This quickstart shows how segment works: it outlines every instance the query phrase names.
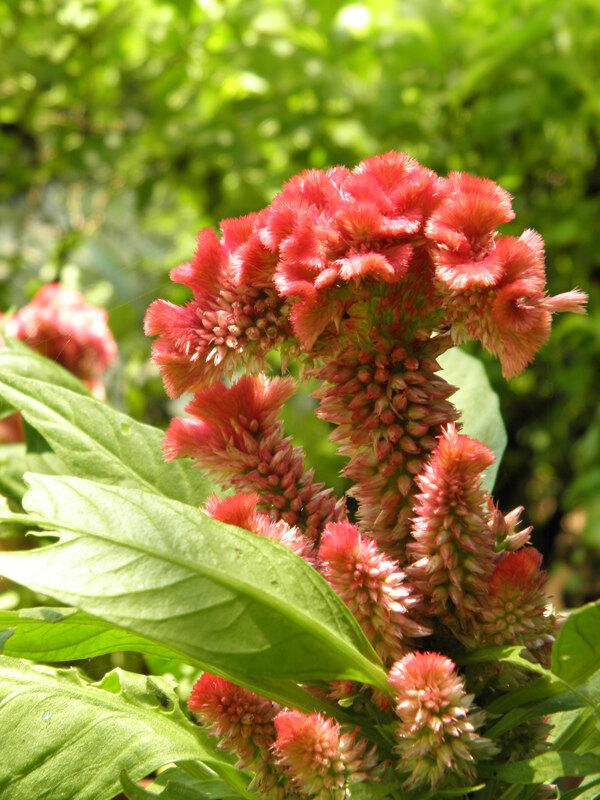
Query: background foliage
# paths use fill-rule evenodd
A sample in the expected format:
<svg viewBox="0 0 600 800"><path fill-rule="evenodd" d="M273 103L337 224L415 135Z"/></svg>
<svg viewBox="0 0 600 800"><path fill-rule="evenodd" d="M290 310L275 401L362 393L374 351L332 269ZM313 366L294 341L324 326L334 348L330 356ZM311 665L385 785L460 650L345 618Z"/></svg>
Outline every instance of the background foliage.
<svg viewBox="0 0 600 800"><path fill-rule="evenodd" d="M146 306L158 295L182 302L186 295L168 282L168 269L189 257L197 229L263 207L289 176L305 168L354 163L386 149L405 150L441 174L458 169L494 179L514 194L517 219L505 232L536 227L547 241L549 290L553 293L579 286L591 294L590 315L557 319L551 341L524 375L506 384L495 362L485 362L498 392L510 439L495 491L503 509L524 503L528 520L536 526L536 545L556 558L556 590L571 605L599 595L600 531L600 412L597 367L600 350L600 270L596 242L600 205L600 61L600 8L595 0L410 0L372 0L348 5L330 0L21 0L0 5L0 311L26 303L42 283L57 279L84 291L91 301L106 305L122 354L111 380L111 400L138 418L161 424L181 407L166 402L160 379L148 363L149 345L140 328ZM338 466L322 443L318 455L322 475L333 483ZM301 397L287 425L306 427L311 405ZM321 436L317 426L308 435Z"/></svg>

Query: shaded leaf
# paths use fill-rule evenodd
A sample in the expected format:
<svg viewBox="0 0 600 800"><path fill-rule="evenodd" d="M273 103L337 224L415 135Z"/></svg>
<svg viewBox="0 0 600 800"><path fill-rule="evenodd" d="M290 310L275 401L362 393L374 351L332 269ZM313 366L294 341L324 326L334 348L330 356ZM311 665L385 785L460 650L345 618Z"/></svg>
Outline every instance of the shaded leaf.
<svg viewBox="0 0 600 800"><path fill-rule="evenodd" d="M551 671L561 679L576 687L600 669L600 600L571 612L561 627L558 637L552 649Z"/></svg>
<svg viewBox="0 0 600 800"><path fill-rule="evenodd" d="M188 721L179 708L177 696L170 682L161 678L136 675L117 670L108 674L97 684L90 683L75 670L54 670L3 656L0 660L0 737L2 743L2 759L0 763L0 794L4 800L30 800L35 797L57 800L110 800L119 790L119 773L125 769L136 781L163 764L181 761L200 760L225 773L237 782L248 781L220 756L215 758L214 747L205 734Z"/></svg>

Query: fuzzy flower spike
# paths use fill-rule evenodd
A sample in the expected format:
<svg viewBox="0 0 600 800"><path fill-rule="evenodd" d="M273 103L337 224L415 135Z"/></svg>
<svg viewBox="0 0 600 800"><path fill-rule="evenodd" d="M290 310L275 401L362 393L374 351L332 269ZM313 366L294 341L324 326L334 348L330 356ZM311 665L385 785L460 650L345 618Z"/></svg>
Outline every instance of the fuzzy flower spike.
<svg viewBox="0 0 600 800"><path fill-rule="evenodd" d="M415 652L407 655L393 666L389 678L396 702L395 711L400 720L395 731L398 742L395 751L399 758L396 769L409 775L404 784L406 788L421 786L451 786L475 778L475 758L491 756L496 750L490 741L479 736L475 731L484 721L483 713L472 709L472 696L465 693L462 679L458 676L455 665L449 658L434 652Z"/></svg>
<svg viewBox="0 0 600 800"><path fill-rule="evenodd" d="M260 507L276 519L282 519L290 525L298 525L309 538L314 540L328 521L342 518L345 512L343 501L337 501L322 484L313 482L314 471L304 469L302 448L292 446L290 437L284 437L282 423L278 418L283 404L295 391L295 382L291 378L270 380L264 375L255 376L245 375L230 388L219 382L198 392L186 409L195 419L176 418L172 421L165 436L163 447L166 458L192 457L198 465L209 472L227 488L232 486L239 492L249 493L256 492L260 495Z"/></svg>
<svg viewBox="0 0 600 800"><path fill-rule="evenodd" d="M440 438L434 454L417 480L421 492L416 499L411 541L406 548L413 562L407 569L417 589L428 599L431 611L451 625L459 624L478 607L480 595L485 592L488 580L494 568L495 552L495 538L491 529L491 513L488 493L481 488L481 474L493 462L494 457L490 450L478 441L457 433L455 425L449 425Z"/></svg>
<svg viewBox="0 0 600 800"><path fill-rule="evenodd" d="M351 797L350 785L367 779L378 780L377 757L375 748L367 749L367 742L356 738L356 733L342 733L339 724L318 713L304 714L298 711L281 711L275 719L277 737L273 747L277 764L284 769L302 796L322 800L345 800Z"/></svg>

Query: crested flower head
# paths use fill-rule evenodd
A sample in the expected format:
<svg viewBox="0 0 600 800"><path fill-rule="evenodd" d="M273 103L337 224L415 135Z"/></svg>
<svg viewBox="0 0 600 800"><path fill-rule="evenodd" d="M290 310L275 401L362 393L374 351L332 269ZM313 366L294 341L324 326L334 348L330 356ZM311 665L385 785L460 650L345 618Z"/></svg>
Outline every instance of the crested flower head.
<svg viewBox="0 0 600 800"><path fill-rule="evenodd" d="M461 620L478 606L480 593L484 592L494 567L494 537L490 528L489 495L481 487L481 473L493 462L494 456L486 446L476 440L458 434L454 425L449 425L440 438L438 446L431 459L417 479L422 494L417 495L412 532L414 541L409 543L407 549L414 561L407 570L418 588L429 601L432 611L451 622L455 619Z"/></svg>
<svg viewBox="0 0 600 800"><path fill-rule="evenodd" d="M420 598L411 588L398 564L379 550L375 541L362 535L354 525L345 521L327 525L323 533L318 554L322 573L337 593L349 607L380 656L385 661L393 661L402 655L413 637L429 635L430 631L416 619Z"/></svg>
<svg viewBox="0 0 600 800"><path fill-rule="evenodd" d="M93 390L98 379L117 355L117 346L107 324L107 312L90 304L79 292L55 283L43 286L28 305L23 307L12 316L5 318L4 323L7 334L22 341L33 349L57 362L81 379L92 384Z"/></svg>
<svg viewBox="0 0 600 800"><path fill-rule="evenodd" d="M405 783L406 788L428 784L432 787L449 783L458 778L472 779L475 775L474 762L476 755L488 755L494 752L489 741L481 738L475 731L483 721L482 713L471 709L472 696L465 694L463 682L450 658L432 652L414 652L405 656L392 667L389 678L396 704L395 709L399 722L396 727L397 744L395 751L399 757L396 769L410 774Z"/></svg>
<svg viewBox="0 0 600 800"><path fill-rule="evenodd" d="M222 240L211 229L204 229L198 234L196 250L191 261L172 270L171 279L192 289L193 298L184 308L158 299L149 307L145 321L146 335L159 337L153 345L153 358L160 366L168 394L173 397L209 384L219 379L222 374L231 375L243 358L248 368L259 369L264 366L266 353L289 339L290 331L285 304L281 302L271 281L275 258L260 242L255 230L259 215L252 214L242 218L222 222Z"/></svg>
<svg viewBox="0 0 600 800"><path fill-rule="evenodd" d="M356 740L356 733L342 733L339 724L319 713L305 714L298 711L281 711L275 719L277 737L273 748L277 764L286 770L293 784L302 795L320 800L345 800L351 796L349 785L368 779L377 780L377 760L374 747L368 751L365 740Z"/></svg>

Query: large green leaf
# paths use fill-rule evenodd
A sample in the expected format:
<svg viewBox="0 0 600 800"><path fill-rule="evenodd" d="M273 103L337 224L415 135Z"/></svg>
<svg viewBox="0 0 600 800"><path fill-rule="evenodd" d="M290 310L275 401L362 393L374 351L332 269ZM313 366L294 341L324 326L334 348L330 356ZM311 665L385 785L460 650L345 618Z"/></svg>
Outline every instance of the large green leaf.
<svg viewBox="0 0 600 800"><path fill-rule="evenodd" d="M551 671L560 678L572 685L577 686L587 679L600 668L600 600L571 612L563 624L552 650Z"/></svg>
<svg viewBox="0 0 600 800"><path fill-rule="evenodd" d="M41 549L0 555L0 573L31 588L186 654L194 662L245 675L293 679L299 682L346 678L374 684L385 691L388 680L379 660L348 608L314 569L282 545L214 520L185 504L129 488L108 486L74 478L28 475L31 488L22 501L36 523L61 532L60 542Z"/></svg>
<svg viewBox="0 0 600 800"><path fill-rule="evenodd" d="M161 449L163 435L161 431L136 421L91 396L80 382L56 364L26 349L0 351L0 398L22 414L27 423L38 432L74 475L115 484L134 486L198 506L213 489L212 484L187 460L179 460L169 463L164 462Z"/></svg>
<svg viewBox="0 0 600 800"><path fill-rule="evenodd" d="M106 675L99 684L91 684L75 670L54 670L2 656L0 660L0 737L2 752L0 758L0 797L8 800L110 800L120 789L119 774L124 769L136 781L163 764L202 760L246 797L255 797L246 791L247 778L231 766L224 756L216 755L213 745L205 734L189 722L180 710L174 689L166 679L130 674L117 669Z"/></svg>
<svg viewBox="0 0 600 800"><path fill-rule="evenodd" d="M71 661L92 658L99 655L119 651L131 651L183 663L192 661L204 669L208 666L175 649L73 608L30 608L17 611L0 611L0 651L6 655L44 661ZM331 715L335 710L292 682L265 678L251 679L232 670L218 670L222 676L285 705L292 705L308 713L318 709Z"/></svg>
<svg viewBox="0 0 600 800"><path fill-rule="evenodd" d="M500 410L498 397L491 387L483 365L478 359L455 347L442 355L439 360L442 367L441 376L452 385L459 387L457 392L450 399L460 412L461 432L486 444L496 457L494 462L486 471L481 485L491 493L507 442L507 437Z"/></svg>

